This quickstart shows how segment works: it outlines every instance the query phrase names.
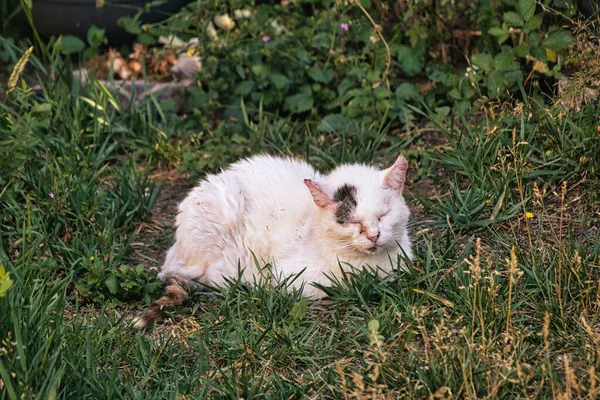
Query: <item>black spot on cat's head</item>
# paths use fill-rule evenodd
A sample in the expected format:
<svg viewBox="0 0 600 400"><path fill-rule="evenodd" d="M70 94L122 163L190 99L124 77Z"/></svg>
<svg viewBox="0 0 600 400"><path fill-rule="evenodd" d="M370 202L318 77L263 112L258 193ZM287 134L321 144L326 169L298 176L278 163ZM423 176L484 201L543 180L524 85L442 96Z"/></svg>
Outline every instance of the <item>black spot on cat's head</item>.
<svg viewBox="0 0 600 400"><path fill-rule="evenodd" d="M342 224L350 220L353 214L357 204L356 195L357 190L356 187L348 184L345 184L336 190L332 199L337 202L338 206L335 213L337 222Z"/></svg>
<svg viewBox="0 0 600 400"><path fill-rule="evenodd" d="M348 202L352 203L356 206L356 192L357 190L355 186L349 184L345 184L336 190L333 196L333 200L337 202Z"/></svg>

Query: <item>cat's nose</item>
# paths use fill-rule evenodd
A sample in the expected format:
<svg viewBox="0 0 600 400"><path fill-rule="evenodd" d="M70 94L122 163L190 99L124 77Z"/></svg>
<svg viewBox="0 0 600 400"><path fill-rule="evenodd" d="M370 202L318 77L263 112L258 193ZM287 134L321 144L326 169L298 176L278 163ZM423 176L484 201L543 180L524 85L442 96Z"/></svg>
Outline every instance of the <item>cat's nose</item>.
<svg viewBox="0 0 600 400"><path fill-rule="evenodd" d="M374 234L368 231L366 235L368 239L374 243L376 243L378 239L380 236L380 232L378 231Z"/></svg>

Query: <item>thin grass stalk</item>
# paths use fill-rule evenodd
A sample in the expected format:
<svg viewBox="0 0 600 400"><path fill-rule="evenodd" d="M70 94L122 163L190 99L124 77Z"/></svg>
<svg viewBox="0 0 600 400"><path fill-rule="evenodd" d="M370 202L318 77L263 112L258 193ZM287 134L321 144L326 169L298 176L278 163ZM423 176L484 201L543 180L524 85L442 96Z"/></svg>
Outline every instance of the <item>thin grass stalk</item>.
<svg viewBox="0 0 600 400"><path fill-rule="evenodd" d="M548 379L550 382L552 394L552 398L556 398L556 390L553 377L552 376L552 369L550 349L549 335L550 317L551 317L549 312L545 312L544 316L544 320L542 328L542 334L544 345L544 361L545 369L548 375Z"/></svg>
<svg viewBox="0 0 600 400"><path fill-rule="evenodd" d="M517 142L516 133L516 128L514 128L512 132L512 142L513 144L510 150L509 150L513 157L515 177L517 184L517 189L521 203L522 208L526 226L529 247L529 251L531 258L531 266L534 270L536 265L534 253L534 249L530 226L528 217L528 212L526 208L525 199L524 189L523 184L521 177L520 170L517 166L518 161L520 161L520 157L518 156L517 151L518 146L523 145L528 143L526 142Z"/></svg>
<svg viewBox="0 0 600 400"><path fill-rule="evenodd" d="M568 182L564 181L561 186L561 203L560 207L559 228L559 235L558 239L560 248L558 256L559 256L556 275L557 275L557 295L559 303L559 307L562 315L563 310L562 291L562 281L563 259L564 259L563 254L562 247L563 231L565 200L567 187L567 183Z"/></svg>
<svg viewBox="0 0 600 400"><path fill-rule="evenodd" d="M382 80L389 89L390 85L388 78L389 73L391 68L391 51L389 46L382 34L379 26L375 22L371 16L365 8L364 8L359 0L354 0L354 4L362 11L369 20L372 25L379 38L383 43L386 49L386 68L382 76Z"/></svg>
<svg viewBox="0 0 600 400"><path fill-rule="evenodd" d="M510 255L510 259L507 260L508 274L509 284L507 300L507 307L506 330L506 335L512 334L512 297L517 276L518 272L517 258L514 244L511 249Z"/></svg>

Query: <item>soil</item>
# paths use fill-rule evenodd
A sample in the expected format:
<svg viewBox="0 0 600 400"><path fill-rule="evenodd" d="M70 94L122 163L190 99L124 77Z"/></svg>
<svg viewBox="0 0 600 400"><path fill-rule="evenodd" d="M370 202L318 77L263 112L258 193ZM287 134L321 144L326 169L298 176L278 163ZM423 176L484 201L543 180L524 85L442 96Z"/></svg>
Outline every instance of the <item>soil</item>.
<svg viewBox="0 0 600 400"><path fill-rule="evenodd" d="M136 230L136 241L131 244L132 251L128 260L131 265L143 264L146 269L159 269L163 262L166 250L172 243L175 230L174 225L178 205L184 198L193 185L188 175L182 174L176 170L160 171L152 175L152 179L164 183L158 200L152 211L153 216L150 221L139 224Z"/></svg>

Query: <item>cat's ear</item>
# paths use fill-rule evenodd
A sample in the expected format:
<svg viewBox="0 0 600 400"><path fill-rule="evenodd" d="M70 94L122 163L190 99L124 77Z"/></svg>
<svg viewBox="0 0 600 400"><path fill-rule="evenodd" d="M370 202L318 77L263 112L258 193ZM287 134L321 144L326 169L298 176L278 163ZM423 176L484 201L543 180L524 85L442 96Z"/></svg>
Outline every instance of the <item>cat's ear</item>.
<svg viewBox="0 0 600 400"><path fill-rule="evenodd" d="M384 174L383 183L384 188L392 189L397 191L402 192L404 187L406 176L406 172L408 168L408 163L404 157L399 156L393 166L383 171Z"/></svg>
<svg viewBox="0 0 600 400"><path fill-rule="evenodd" d="M315 203L318 207L324 208L334 204L334 202L329 196L321 187L319 184L309 179L304 179L304 183L308 188L312 196Z"/></svg>

